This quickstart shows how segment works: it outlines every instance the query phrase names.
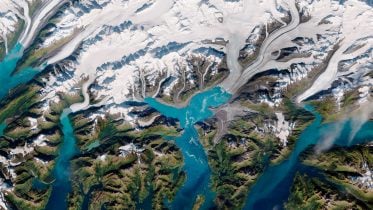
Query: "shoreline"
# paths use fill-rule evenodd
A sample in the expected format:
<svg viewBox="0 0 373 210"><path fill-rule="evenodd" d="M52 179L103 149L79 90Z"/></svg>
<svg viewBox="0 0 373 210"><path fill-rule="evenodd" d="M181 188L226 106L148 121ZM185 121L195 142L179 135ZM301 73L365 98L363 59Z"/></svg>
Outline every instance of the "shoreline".
<svg viewBox="0 0 373 210"><path fill-rule="evenodd" d="M209 86L208 86L203 89L198 90L190 95L186 100L175 103L171 103L163 100L162 98L158 97L145 97L148 98L153 98L157 101L165 105L173 107L179 109L184 108L188 106L192 98L197 95L204 92L214 88L219 88L225 92L230 94L232 99L234 95L234 94L228 90L227 90L223 87L222 87L220 83L224 80L227 76L225 77L220 79ZM215 110L217 110L217 108L210 108L214 113L215 115ZM225 104L229 103L231 99L229 99ZM144 99L140 100L143 101L144 101ZM224 103L223 105L220 106L224 106Z"/></svg>

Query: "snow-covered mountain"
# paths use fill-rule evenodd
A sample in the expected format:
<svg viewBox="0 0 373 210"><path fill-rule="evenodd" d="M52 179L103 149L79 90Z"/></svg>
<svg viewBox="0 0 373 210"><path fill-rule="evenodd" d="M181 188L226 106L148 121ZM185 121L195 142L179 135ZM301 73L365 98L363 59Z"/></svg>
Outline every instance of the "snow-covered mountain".
<svg viewBox="0 0 373 210"><path fill-rule="evenodd" d="M362 107L365 121L372 117L373 110L365 108L372 106L373 78L373 12L371 1L351 0L344 1L328 0L0 0L0 61L20 45L22 51L13 73L17 75L31 67L40 72L25 85L11 90L1 103L0 120L7 120L7 139L11 148L0 153L0 161L7 170L5 179L14 182L23 173L14 169L18 153L24 156L46 150L55 150L57 145L55 141L61 137L58 118L64 108L70 108L74 119L75 135L80 138L82 148L102 131L107 124L122 122L136 131L151 130L152 126L177 127L174 122L170 123L157 112L146 105L144 99L150 97L175 106L185 106L194 94L218 86L233 95L227 106L215 110L217 121L215 143L228 134L227 128L241 117L250 119L248 112L255 116L263 113L262 106L274 111L266 114L253 129L259 135L270 135L279 142L281 153L288 145L288 140L304 119L291 116L284 107L287 100L298 105L309 100L320 107L330 105L324 114L347 116ZM50 167L54 160L54 154L34 157L39 164ZM136 144L119 145L114 151L125 148L137 148L141 152L152 143ZM98 161L113 153L98 149L94 155ZM166 151L157 151L156 156L171 155ZM33 102L27 109L20 104L29 102ZM0 190L14 188L3 184ZM11 106L18 107L19 112L12 110Z"/></svg>
<svg viewBox="0 0 373 210"><path fill-rule="evenodd" d="M369 61L371 57L372 40L371 8L367 3L360 1L348 1L342 4L337 1L227 1L220 0L208 1L73 1L18 1L2 2L1 24L2 40L8 52L8 37L19 35L19 41L26 49L25 57L22 61L27 64L40 65L44 63L58 66L73 73L71 80L77 81L84 77L89 77L88 83L94 84L90 90L97 99L107 98L113 103L119 104L127 100L138 100L147 96L171 96L172 92L187 91L193 86L201 89L220 72L219 68L225 67L231 72L222 86L233 92L245 83L255 74L273 69L291 71L286 80L294 81L301 79L314 69L321 68L322 74L307 91L297 97L298 102L332 87L334 81L351 81L346 85L352 88L372 85L365 73L370 70ZM53 91L68 91L70 87L68 82L56 83L54 79L50 79L45 92L54 95ZM204 63L204 67L198 72L194 64L198 61ZM22 24L25 28L21 34L16 34L16 28ZM344 70L338 72L343 64Z"/></svg>

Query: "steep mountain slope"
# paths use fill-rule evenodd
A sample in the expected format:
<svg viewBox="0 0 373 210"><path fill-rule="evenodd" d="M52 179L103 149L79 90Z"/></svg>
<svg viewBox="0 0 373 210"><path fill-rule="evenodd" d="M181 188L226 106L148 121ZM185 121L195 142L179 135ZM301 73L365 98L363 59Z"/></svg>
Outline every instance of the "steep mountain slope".
<svg viewBox="0 0 373 210"><path fill-rule="evenodd" d="M301 133L314 118L312 114L302 108L304 103L312 104L327 123L353 116L351 137L359 130L364 123L372 119L373 65L373 7L367 1L299 0L106 0L2 0L0 4L0 49L1 71L12 72L9 78L18 76L28 82L8 87L0 101L0 184L1 209L42 209L49 205L55 179L54 171L66 136L61 118L66 111L71 112L67 118L73 129L73 137L79 151L71 158L71 171L66 177L72 182L67 201L69 208L134 208L146 203L156 209L167 208L166 198L170 201L176 196L188 176L183 168L183 148L178 148L174 140L184 132L179 121L167 117L143 101L147 98L154 98L163 103L182 109L190 104L190 99L197 94L217 86L232 96L225 105L213 109L214 117L197 123L199 138L206 152L211 172L211 187L216 193L215 205L222 209L242 208L250 189L269 165L278 163L287 158L294 148ZM297 190L304 175L298 175L292 191ZM194 207L202 206L205 198L198 195ZM330 144L319 150L330 149ZM294 202L290 200L286 206L291 206Z"/></svg>

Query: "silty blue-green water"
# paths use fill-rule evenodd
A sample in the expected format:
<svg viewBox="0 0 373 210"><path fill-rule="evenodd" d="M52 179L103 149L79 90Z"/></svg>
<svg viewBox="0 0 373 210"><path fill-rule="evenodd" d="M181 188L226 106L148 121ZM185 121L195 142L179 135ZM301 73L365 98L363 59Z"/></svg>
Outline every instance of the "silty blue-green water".
<svg viewBox="0 0 373 210"><path fill-rule="evenodd" d="M6 128L6 124L5 123L1 123L0 126L0 136L3 136L4 129Z"/></svg>
<svg viewBox="0 0 373 210"><path fill-rule="evenodd" d="M194 126L195 123L213 116L213 112L208 108L213 107L217 107L225 103L230 99L231 95L220 88L216 87L196 95L191 99L187 107L179 108L168 106L157 101L153 98L146 98L144 101L157 110L165 116L178 119L180 121L180 125L184 130L183 134L175 140L176 144L180 149L183 155L184 161L183 169L186 173L187 177L185 183L177 193L171 204L171 209L192 209L194 202L198 195L203 195L206 199L201 209L208 209L213 206L213 202L215 195L209 187L211 171L209 167L207 157L204 149L199 140L197 131Z"/></svg>
<svg viewBox="0 0 373 210"><path fill-rule="evenodd" d="M38 72L39 71L30 67L25 69L23 69L18 73L12 75L12 73L16 67L16 65L19 60L22 56L23 50L23 48L21 44L16 44L14 48L7 54L2 62L0 62L0 75L1 73L0 80L1 87L0 90L0 99L1 99L6 95L7 95L10 90L21 84L23 84L29 82Z"/></svg>
<svg viewBox="0 0 373 210"><path fill-rule="evenodd" d="M12 75L17 63L21 57L23 52L23 48L21 44L16 44L14 48L8 53L0 63L0 100L7 95L10 90L21 84L26 83L32 79L38 72L36 69L30 68L23 69L21 72L14 75ZM0 135L1 137L6 126L4 122L0 122Z"/></svg>
<svg viewBox="0 0 373 210"><path fill-rule="evenodd" d="M62 114L60 118L60 122L62 126L62 130L64 138L59 150L59 157L57 158L55 167L53 172L55 177L53 185L52 193L47 206L46 209L51 209L56 210L61 209L67 209L67 204L66 200L68 194L71 190L70 175L70 159L78 152L75 142L72 126L68 117L69 111L67 108ZM10 90L22 84L24 84L32 80L35 75L40 71L30 67L22 70L18 73L12 75L12 73L16 67L17 63L22 56L23 52L23 46L17 43L14 48L7 54L2 62L0 62L0 82L1 86L0 91L0 99L6 96ZM0 135L1 137L6 126L4 122L0 122ZM36 188L42 186L36 181L34 183Z"/></svg>
<svg viewBox="0 0 373 210"><path fill-rule="evenodd" d="M201 121L213 115L209 107L216 107L227 102L231 96L218 87L206 91L195 95L186 108L178 108L167 106L151 98L144 99L148 104L166 116L178 119L184 131L182 136L176 139L177 146L181 149L185 162L184 169L187 175L187 179L185 183L181 188L172 202L172 209L191 209L197 195L204 195L206 200L201 209L207 209L213 205L214 193L210 190L209 185L210 176L211 172L209 168L207 158L204 150L198 139L198 134L194 126L196 122ZM349 132L352 125L351 121L347 120L343 122L326 124L321 124L321 116L312 109L312 107L305 107L314 113L316 117L315 121L303 132L297 142L294 150L288 159L277 165L268 167L250 192L244 209L272 209L275 207L281 209L283 204L289 196L290 189L294 176L300 165L298 158L299 154L309 146L317 143L322 137L328 133L333 132L337 126L343 126L340 136L335 140L335 144L347 146L370 140L373 138L373 123L369 122L365 124L356 135L352 142L348 141ZM56 179L53 185L53 190L46 209L67 209L67 195L71 191L70 174L70 166L69 162L72 157L77 151L73 134L73 130L68 115L68 111L64 111L60 119L61 124L64 137L59 156L54 169L54 174ZM0 64L0 82L1 86L0 93L0 99L4 97L10 90L18 85L26 83L32 79L38 71L31 68L24 69L18 74L12 75L17 62L22 55L23 50L21 45L17 44ZM6 125L0 122L0 136L3 135L3 131Z"/></svg>
<svg viewBox="0 0 373 210"><path fill-rule="evenodd" d="M349 142L349 136L352 126L354 126L350 119L340 122L322 124L322 117L310 106L306 106L305 109L312 112L316 117L312 124L307 127L302 133L297 141L294 149L288 159L283 161L277 165L269 166L250 190L244 209L250 210L254 210L258 209L262 210L283 209L283 205L289 197L291 188L296 172L303 168L299 160L299 155L307 148L312 145L320 144L327 137L334 132L338 132L334 139L332 139L336 145L345 146L350 146L356 144L367 142L373 139L373 121L367 121L355 136L352 142Z"/></svg>
<svg viewBox="0 0 373 210"><path fill-rule="evenodd" d="M66 200L68 195L71 191L70 170L70 161L73 156L78 153L78 149L76 145L76 140L74 136L73 131L74 131L68 116L71 110L65 109L62 114L60 118L60 122L62 126L63 138L62 144L59 149L59 155L56 161L53 173L55 180L53 184L52 192L47 205L45 209L52 210L63 210L67 209L68 205Z"/></svg>
<svg viewBox="0 0 373 210"><path fill-rule="evenodd" d="M96 140L94 141L88 145L86 149L88 150L86 151L89 151L95 148L100 146L100 144L99 140Z"/></svg>

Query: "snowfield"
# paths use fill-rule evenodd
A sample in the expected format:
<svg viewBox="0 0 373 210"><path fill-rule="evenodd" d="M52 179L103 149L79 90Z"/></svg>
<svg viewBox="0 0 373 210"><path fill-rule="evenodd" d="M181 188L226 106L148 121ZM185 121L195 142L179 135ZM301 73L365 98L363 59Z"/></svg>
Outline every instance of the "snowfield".
<svg viewBox="0 0 373 210"><path fill-rule="evenodd" d="M246 157L236 172L246 171L239 176L248 177L234 194L232 200L241 199L246 188L253 183L261 169L258 165L250 169L262 154L268 158L274 154L280 159L285 158L282 151L290 152L295 143L295 137L310 118L295 106L310 100L320 101L322 117L336 119L353 115L350 142L367 120L372 119L373 67L373 10L371 1L355 0L340 1L336 0L0 0L0 63L4 57L5 74L12 73L7 79L24 78L27 83L5 89L0 109L0 136L3 141L1 145L0 164L7 174L0 178L0 209L7 209L7 193L17 191L18 186L9 183L20 183L24 188L34 183L23 181L36 178L40 175L24 175L25 168L19 169L23 162L30 164L30 168L48 172L51 167L59 163L54 161L63 136L75 136L78 140L76 144L81 148L102 141L105 149L95 151L94 159L111 164L113 156L132 158L133 154L159 165L153 156L166 163L176 164L172 171L180 166L181 158L169 159L178 152L162 142L182 131L178 119L167 118L143 100L148 97L172 106L183 108L195 94L217 86L233 96L221 106L210 110L216 115L198 125L198 136L203 132L204 137L201 147L209 146L208 159L216 155L210 151L225 137L235 148L225 155L237 160ZM364 163L364 173L357 177L350 176L351 182L369 189L373 187L371 170ZM317 151L329 148L341 131L342 126L327 136ZM90 185L83 199L75 197L73 202L93 198L96 185ZM64 132L62 120L70 120L73 134ZM100 175L105 176L106 165L91 165ZM117 140L122 142L114 153L106 151ZM278 148L272 153L272 139L277 139ZM202 100L202 112L209 104L209 100ZM94 157L82 152L77 159ZM26 78L32 70L41 70L31 77ZM162 178L155 186L164 181L169 186L168 178ZM256 139L262 137L266 140L258 144ZM173 195L170 190L160 197ZM127 163L117 167L125 170ZM145 195L139 187L140 198ZM20 197L32 198L26 193ZM141 170L154 169L141 166ZM260 152L251 153L259 147ZM13 54L11 49L20 50ZM213 94L217 103L219 97ZM186 120L190 120L188 110Z"/></svg>
<svg viewBox="0 0 373 210"><path fill-rule="evenodd" d="M79 86L83 93L85 101L71 107L74 111L88 108L92 96L109 104L120 104L129 100L141 100L145 97L151 97L180 95L186 86L201 84L202 89L208 82L209 75L217 75L219 65L223 64L227 66L230 74L218 85L235 94L253 75L273 69L282 70L287 69L292 73L288 76L282 76L279 91L288 85L303 79L318 66L327 64L312 85L296 98L297 102L301 102L322 91L330 89L336 81L350 81L349 85L343 84L333 91L338 101L342 99L346 89L366 86L369 90L372 83L371 79L365 75L372 69L367 63L371 62L372 55L373 23L369 20L373 19L373 12L370 6L362 1L350 0L341 5L338 1L272 0L268 1L252 0L239 0L235 1L219 0L200 1L196 0L128 0L86 0L72 3L64 0L53 1L45 0L40 2L36 10L30 15L30 7L36 2L23 0L15 1L6 0L0 3L0 23L1 41L7 43L7 39L15 30L20 21L24 22L24 29L17 40L27 49L32 45L40 50L55 49L43 59L46 64L67 72L71 76L65 77L52 72L45 78L48 84L43 90L45 101L58 101L57 92L71 92ZM201 81L194 77L196 60L202 60L208 64ZM239 62L240 52L247 44L248 53L254 58L248 65ZM296 49L294 56L280 60L275 56L291 48ZM35 41L35 36L43 28L43 37ZM278 103L281 99L273 99L274 103L264 99L271 105ZM370 94L360 94L365 98ZM341 67L349 69L342 72Z"/></svg>
<svg viewBox="0 0 373 210"><path fill-rule="evenodd" d="M178 78L185 72L191 72L189 65L188 57L204 57L215 66L222 61L222 54L231 50L236 55L255 26L275 20L282 21L281 18L286 17L286 12L281 12L275 8L286 8L287 4L276 5L274 0L271 4L265 4L260 1L255 1L255 8L250 1L240 2L215 1L206 2L194 1L112 1L96 2L101 6L97 8L87 2L88 13L82 13L81 5L77 4L66 10L56 24L57 30L53 30L52 35L46 38L42 45L46 47L71 34L74 28L83 30L75 36L55 54L46 61L49 64L57 63L70 55L80 47L76 62L66 69L74 71L74 78L89 77L89 84L94 82L98 85L92 90L100 99L110 96L112 102L119 104L127 100L135 100L139 98L134 95L134 87L141 81L151 86L160 86L159 81L161 76ZM223 46L214 44L205 44L205 40L215 40L220 39L229 41L228 50ZM71 87L53 87L54 91L68 91ZM149 96L144 88L140 88L140 97ZM234 75L240 67L236 66L232 71ZM53 86L56 82L52 81L48 86ZM228 62L235 60L235 55ZM172 88L164 86L165 90ZM243 14L252 14L248 16Z"/></svg>
<svg viewBox="0 0 373 210"><path fill-rule="evenodd" d="M340 40L339 47L330 60L328 66L308 90L298 97L297 100L299 102L304 100L320 91L330 88L333 81L337 79L338 65L340 61L352 59L366 52L373 47L373 22L368 20L373 20L373 12L370 6L358 1L347 1L340 16L341 20L339 42ZM346 51L357 42L362 40L364 40L359 49L352 51Z"/></svg>

